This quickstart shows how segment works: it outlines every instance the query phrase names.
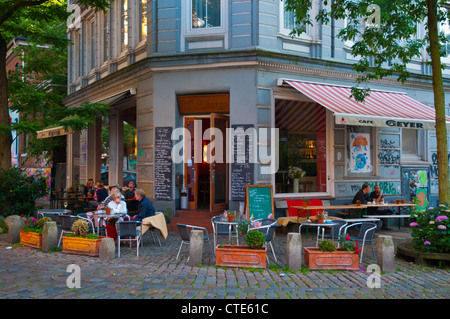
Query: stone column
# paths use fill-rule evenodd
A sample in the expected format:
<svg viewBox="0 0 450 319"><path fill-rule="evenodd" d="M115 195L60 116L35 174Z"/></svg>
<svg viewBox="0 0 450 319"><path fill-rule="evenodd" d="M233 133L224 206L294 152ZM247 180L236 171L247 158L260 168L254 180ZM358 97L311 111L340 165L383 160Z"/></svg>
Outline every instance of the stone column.
<svg viewBox="0 0 450 319"><path fill-rule="evenodd" d="M394 245L392 237L393 236L379 235L377 239L376 248L376 252L377 264L380 266L380 270L389 273L395 272L395 268L394 255L395 257L394 249Z"/></svg>
<svg viewBox="0 0 450 319"><path fill-rule="evenodd" d="M7 238L7 242L11 244L15 243L20 242L20 230L24 227L24 223L20 217L20 216L16 215L12 215L5 218L5 223L8 230Z"/></svg>
<svg viewBox="0 0 450 319"><path fill-rule="evenodd" d="M42 250L45 252L49 252L52 248L57 247L58 241L58 230L56 222L52 221L50 222L45 222L44 225L42 235Z"/></svg>
<svg viewBox="0 0 450 319"><path fill-rule="evenodd" d="M189 261L189 265L191 266L195 266L201 264L202 264L203 246L203 235L204 237L203 231L199 230L192 230L190 234L190 242Z"/></svg>
<svg viewBox="0 0 450 319"><path fill-rule="evenodd" d="M301 270L302 262L302 243L301 234L299 233L288 233L287 236L287 244L286 255L287 265L289 269L296 270Z"/></svg>
<svg viewBox="0 0 450 319"><path fill-rule="evenodd" d="M108 237L106 238L102 238L99 249L99 259L104 261L108 260L111 260L115 258L115 243L113 238Z"/></svg>

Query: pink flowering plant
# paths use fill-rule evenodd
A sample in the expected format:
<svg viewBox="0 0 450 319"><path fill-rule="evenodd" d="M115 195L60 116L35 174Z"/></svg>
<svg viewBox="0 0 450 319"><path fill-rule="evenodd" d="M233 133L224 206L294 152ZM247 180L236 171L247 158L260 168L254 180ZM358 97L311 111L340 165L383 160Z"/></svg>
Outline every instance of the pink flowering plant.
<svg viewBox="0 0 450 319"><path fill-rule="evenodd" d="M436 208L431 207L422 213L418 211L411 214L411 222L409 225L412 232L411 234L413 238L414 247L419 250L427 252L446 253L450 252L450 204L446 203Z"/></svg>
<svg viewBox="0 0 450 319"><path fill-rule="evenodd" d="M35 219L37 218L31 217L27 217L29 218L25 218L24 221L25 226L22 230L25 232L29 232L42 233L43 227L45 222L47 222L51 221L51 218L47 217L42 218L38 220Z"/></svg>

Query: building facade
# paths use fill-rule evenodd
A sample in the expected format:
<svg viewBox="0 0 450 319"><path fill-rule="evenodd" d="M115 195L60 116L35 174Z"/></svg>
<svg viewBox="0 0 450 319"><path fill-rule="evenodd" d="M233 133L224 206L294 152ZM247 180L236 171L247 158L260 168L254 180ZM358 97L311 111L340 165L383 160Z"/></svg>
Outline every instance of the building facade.
<svg viewBox="0 0 450 319"><path fill-rule="evenodd" d="M101 169L101 129L105 124L109 129L109 184L123 183L123 127L125 122L136 129L136 169L138 186L144 189L158 209L166 207L179 208L181 188L187 188L188 208L219 211L225 208L237 209L242 201L242 184L272 184L275 198L317 198L329 200L333 203L347 203L366 181L372 186L379 185L387 200L410 199L413 190L411 180L426 191L430 203L436 203L438 190L435 131L416 126L380 125L372 123L373 116L361 117L358 123L337 122L338 113L302 89L295 87L295 82L341 89L354 85L357 75L351 68L357 59L350 54L351 43L345 43L336 38L337 31L345 25L345 21L333 21L329 25L313 24L300 36L292 38L289 34L293 26L293 15L284 11L284 2L279 0L235 0L187 1L115 0L107 13L81 8L81 23L68 31L73 44L69 50L68 96L64 103L69 107L76 107L85 102L101 102L112 106L109 118L99 118L87 130L69 135L67 150L67 185L92 179L99 180ZM219 160L212 164L202 155L213 156L207 151L220 143L215 134L212 145L208 129L234 129L239 127L256 129L257 137L254 141L259 154L254 164L245 167ZM433 95L428 53L424 51L421 59L410 63L411 79L404 85L390 78L368 84L373 90L407 97L420 103L428 113L433 113ZM306 173L298 187L288 175L289 167L301 167ZM450 99L450 71L444 70L446 99ZM179 149L188 151L182 161L175 161L171 149ZM278 148L278 163L267 161L265 154L270 154ZM311 17L319 11L319 4L314 2ZM184 129L184 135L171 134L176 128ZM410 121L418 120L411 115Z"/></svg>

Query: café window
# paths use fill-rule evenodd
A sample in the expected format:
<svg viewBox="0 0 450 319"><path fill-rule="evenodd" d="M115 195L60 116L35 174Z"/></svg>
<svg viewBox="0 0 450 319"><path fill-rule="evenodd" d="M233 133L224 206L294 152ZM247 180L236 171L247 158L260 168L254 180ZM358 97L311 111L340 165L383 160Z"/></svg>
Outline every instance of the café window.
<svg viewBox="0 0 450 319"><path fill-rule="evenodd" d="M221 17L221 0L192 0L192 9L191 13L192 19L192 23L191 25L192 29L205 29L221 27L222 26Z"/></svg>
<svg viewBox="0 0 450 319"><path fill-rule="evenodd" d="M275 102L275 124L279 131L279 169L275 176L275 193L300 193L327 192L326 144L326 109L315 102L302 102L290 100L278 99ZM291 173L295 171L300 172L299 176L295 176Z"/></svg>

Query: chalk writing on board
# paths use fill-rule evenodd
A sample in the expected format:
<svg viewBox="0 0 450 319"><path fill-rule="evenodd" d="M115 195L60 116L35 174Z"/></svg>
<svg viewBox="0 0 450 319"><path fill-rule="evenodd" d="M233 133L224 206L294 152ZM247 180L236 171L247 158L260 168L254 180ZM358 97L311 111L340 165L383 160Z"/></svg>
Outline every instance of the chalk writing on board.
<svg viewBox="0 0 450 319"><path fill-rule="evenodd" d="M272 187L269 185L247 185L246 189L246 193L247 215L250 220L254 220L264 218L273 218L273 198Z"/></svg>
<svg viewBox="0 0 450 319"><path fill-rule="evenodd" d="M172 145L172 141L171 137L172 129L171 127L156 127L155 130L155 176L154 185L155 195L155 199L168 200L172 200L172 160L171 155Z"/></svg>
<svg viewBox="0 0 450 319"><path fill-rule="evenodd" d="M245 193L246 185L253 184L254 174L254 165L250 157L254 150L253 145L255 137L250 134L245 135L245 131L254 126L250 124L236 124L231 126L234 130L233 143L233 161L231 167L231 194L232 200L245 200ZM238 156L243 149L245 152L244 156Z"/></svg>

